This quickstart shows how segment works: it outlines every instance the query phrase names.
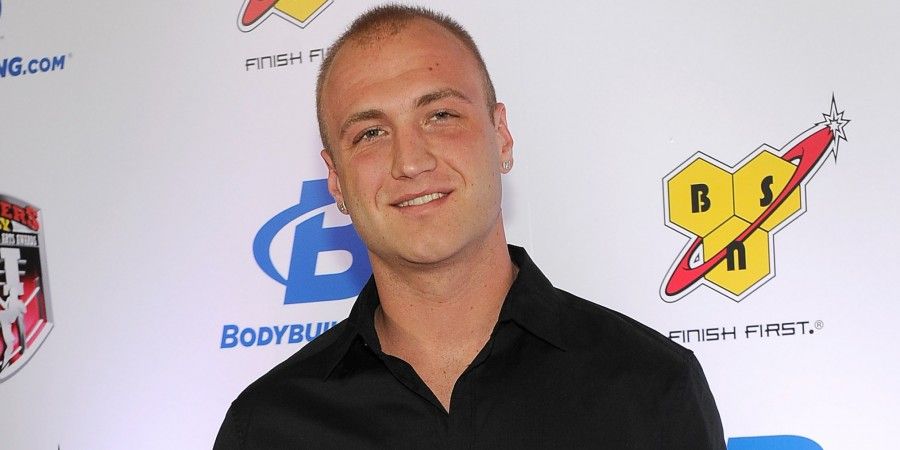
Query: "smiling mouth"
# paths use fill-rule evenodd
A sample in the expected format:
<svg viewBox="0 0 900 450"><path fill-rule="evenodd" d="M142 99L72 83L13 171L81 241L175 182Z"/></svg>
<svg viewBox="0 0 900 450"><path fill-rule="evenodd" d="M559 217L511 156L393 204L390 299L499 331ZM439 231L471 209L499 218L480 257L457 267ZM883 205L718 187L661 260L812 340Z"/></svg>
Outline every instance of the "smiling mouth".
<svg viewBox="0 0 900 450"><path fill-rule="evenodd" d="M402 208L410 206L414 206L423 205L446 196L446 194L437 192L420 196L400 203L395 206Z"/></svg>

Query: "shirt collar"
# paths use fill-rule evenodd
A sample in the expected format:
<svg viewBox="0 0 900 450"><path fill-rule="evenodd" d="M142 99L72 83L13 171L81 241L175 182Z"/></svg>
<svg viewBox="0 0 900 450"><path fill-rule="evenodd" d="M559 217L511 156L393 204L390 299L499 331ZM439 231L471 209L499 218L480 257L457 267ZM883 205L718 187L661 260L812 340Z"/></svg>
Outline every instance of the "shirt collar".
<svg viewBox="0 0 900 450"><path fill-rule="evenodd" d="M565 349L560 327L559 306L559 297L557 291L534 263L523 248L508 244L510 257L519 270L518 274L506 296L498 318L499 323L512 321L534 335L561 350ZM358 296L347 319L348 328L345 342L326 365L326 380L346 354L353 342L358 338L377 353L382 352L374 325L374 314L380 302L374 277L370 277Z"/></svg>
<svg viewBox="0 0 900 450"><path fill-rule="evenodd" d="M541 339L560 349L565 351L565 346L561 331L560 316L560 298L558 293L551 283L534 263L524 249L518 246L508 245L512 261L518 266L520 272L510 288L500 312L499 322L512 321Z"/></svg>

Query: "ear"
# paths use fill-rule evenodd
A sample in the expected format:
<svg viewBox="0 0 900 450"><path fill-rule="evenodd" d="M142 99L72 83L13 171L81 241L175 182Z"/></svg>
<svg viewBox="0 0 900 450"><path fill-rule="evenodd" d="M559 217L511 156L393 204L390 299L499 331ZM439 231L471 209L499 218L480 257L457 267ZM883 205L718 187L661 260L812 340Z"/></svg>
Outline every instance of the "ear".
<svg viewBox="0 0 900 450"><path fill-rule="evenodd" d="M339 176L334 162L331 155L327 149L323 149L320 154L328 169L328 187L329 191L337 203L344 203L343 195L342 195Z"/></svg>
<svg viewBox="0 0 900 450"><path fill-rule="evenodd" d="M506 108L504 104L498 102L494 108L493 115L495 131L499 145L499 160L501 164L501 172L506 173L511 170L513 159L513 138L508 128L506 113Z"/></svg>

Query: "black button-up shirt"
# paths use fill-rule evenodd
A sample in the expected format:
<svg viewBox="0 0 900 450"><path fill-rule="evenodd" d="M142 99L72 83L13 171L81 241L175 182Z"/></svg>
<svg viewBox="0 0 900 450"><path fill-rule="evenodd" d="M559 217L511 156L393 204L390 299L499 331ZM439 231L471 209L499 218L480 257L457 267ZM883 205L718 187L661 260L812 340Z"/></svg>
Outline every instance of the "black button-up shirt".
<svg viewBox="0 0 900 450"><path fill-rule="evenodd" d="M726 448L718 412L701 368L693 354L653 330L625 316L553 287L522 248L510 246L510 255L520 271L508 293L490 339L454 385L449 414L407 362L382 352L374 326L374 314L379 300L374 280L369 279L347 318L249 386L231 405L215 443L215 449L372 448L397 449L550 449L569 448L699 450Z"/></svg>

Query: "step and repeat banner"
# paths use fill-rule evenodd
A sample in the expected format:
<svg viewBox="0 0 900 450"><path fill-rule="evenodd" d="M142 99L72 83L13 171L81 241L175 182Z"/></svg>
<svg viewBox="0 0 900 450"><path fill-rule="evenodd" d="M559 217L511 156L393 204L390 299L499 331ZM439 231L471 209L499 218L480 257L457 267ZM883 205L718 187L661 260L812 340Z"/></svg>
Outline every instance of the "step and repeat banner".
<svg viewBox="0 0 900 450"><path fill-rule="evenodd" d="M889 2L768 1L758 2L538 2L428 1L467 26L481 47L515 137L515 169L504 178L504 211L510 241L524 246L557 286L627 314L698 354L718 403L731 450L892 449L897 427L900 296L892 284L900 270L897 227L900 222L900 153L891 135L900 120L899 6ZM315 75L330 43L356 15L379 2L338 0L214 0L146 2L33 0L0 0L0 449L209 449L230 402L247 384L343 319L371 270L363 245L327 191L314 108Z"/></svg>

